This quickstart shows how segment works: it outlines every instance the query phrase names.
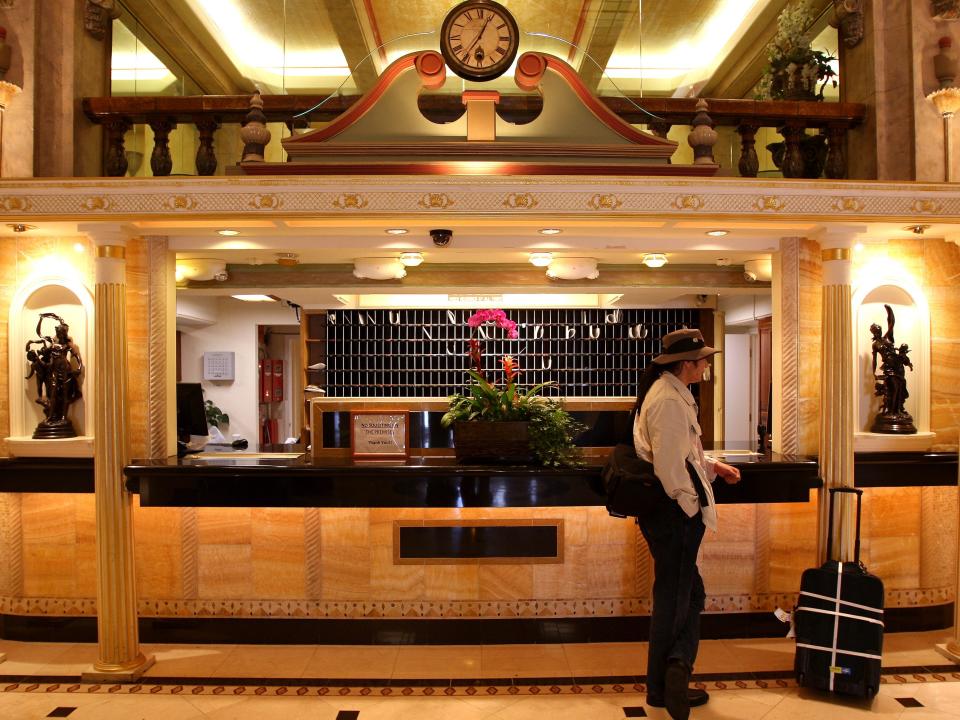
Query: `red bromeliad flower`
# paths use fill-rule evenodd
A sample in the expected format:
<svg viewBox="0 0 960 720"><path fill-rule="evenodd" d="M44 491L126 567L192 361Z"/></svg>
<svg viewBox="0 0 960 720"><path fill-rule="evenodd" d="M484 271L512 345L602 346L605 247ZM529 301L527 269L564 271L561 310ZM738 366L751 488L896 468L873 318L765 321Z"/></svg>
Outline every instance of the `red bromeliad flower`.
<svg viewBox="0 0 960 720"><path fill-rule="evenodd" d="M485 379L485 376L482 367L482 355L479 341L475 338L469 338L469 349L468 353L471 361L478 375Z"/></svg>
<svg viewBox="0 0 960 720"><path fill-rule="evenodd" d="M508 385L514 382L515 377L520 371L514 358L509 355L504 355L501 359L501 363L505 373L506 380Z"/></svg>

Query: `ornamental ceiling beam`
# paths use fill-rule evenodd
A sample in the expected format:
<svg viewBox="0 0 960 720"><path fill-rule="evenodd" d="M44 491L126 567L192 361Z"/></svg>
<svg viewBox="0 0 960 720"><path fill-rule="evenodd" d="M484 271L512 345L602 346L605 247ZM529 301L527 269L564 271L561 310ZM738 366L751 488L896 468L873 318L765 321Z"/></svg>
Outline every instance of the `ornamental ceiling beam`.
<svg viewBox="0 0 960 720"><path fill-rule="evenodd" d="M124 0L125 11L122 19L133 20L147 31L137 33L137 38L166 65L172 70L178 67L197 87L186 94L227 95L249 93L254 90L254 85L242 75L203 24L184 0Z"/></svg>

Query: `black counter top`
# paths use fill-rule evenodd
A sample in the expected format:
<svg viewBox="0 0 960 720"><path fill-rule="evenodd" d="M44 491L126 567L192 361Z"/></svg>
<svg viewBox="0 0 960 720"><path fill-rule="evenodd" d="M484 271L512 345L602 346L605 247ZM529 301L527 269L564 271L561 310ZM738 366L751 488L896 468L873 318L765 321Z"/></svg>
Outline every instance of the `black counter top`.
<svg viewBox="0 0 960 720"><path fill-rule="evenodd" d="M94 458L22 458L0 457L0 492L71 493L94 493Z"/></svg>
<svg viewBox="0 0 960 720"><path fill-rule="evenodd" d="M353 507L499 507L596 506L605 504L599 464L574 469L521 466L458 465L453 458L418 457L402 462L355 462L350 459L325 459L320 463L306 457L276 457L236 456L137 461L126 468L128 490L140 494L141 506ZM815 460L804 458L767 457L738 460L744 479L737 487L716 483L717 503L807 502L810 489L820 486Z"/></svg>

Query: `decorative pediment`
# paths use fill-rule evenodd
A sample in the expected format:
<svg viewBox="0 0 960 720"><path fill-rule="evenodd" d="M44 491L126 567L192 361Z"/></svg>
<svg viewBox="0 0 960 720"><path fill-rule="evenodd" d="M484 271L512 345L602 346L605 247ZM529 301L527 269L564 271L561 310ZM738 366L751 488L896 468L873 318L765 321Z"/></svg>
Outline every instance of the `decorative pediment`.
<svg viewBox="0 0 960 720"><path fill-rule="evenodd" d="M281 141L289 157L286 163L243 162L243 171L253 174L491 174L528 175L552 174L575 175L713 175L717 170L716 164L676 165L669 163L678 143L641 131L618 117L583 84L575 70L561 59L542 53L527 52L518 59L514 78L519 92L540 95L543 109L534 120L519 125L496 114L499 92L471 90L461 93L466 112L453 122L435 122L422 113L417 102L422 92L442 88L446 78L446 67L440 53L424 50L398 58L382 74L374 88L326 127L296 135Z"/></svg>

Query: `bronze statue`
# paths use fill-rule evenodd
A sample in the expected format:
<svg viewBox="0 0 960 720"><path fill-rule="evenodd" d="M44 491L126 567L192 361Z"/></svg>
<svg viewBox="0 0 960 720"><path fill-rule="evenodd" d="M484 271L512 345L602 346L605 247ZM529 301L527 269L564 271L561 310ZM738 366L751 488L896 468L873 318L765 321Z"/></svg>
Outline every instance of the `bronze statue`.
<svg viewBox="0 0 960 720"><path fill-rule="evenodd" d="M43 408L45 418L38 425L33 434L34 439L67 438L76 437L76 433L68 416L69 406L82 396L80 387L83 364L81 356L69 334L69 325L55 313L41 313L35 332L39 339L28 340L25 347L26 358L30 364L30 372L25 379L36 378L37 396L35 402ZM42 334L42 324L46 318L58 321L53 337Z"/></svg>
<svg viewBox="0 0 960 720"><path fill-rule="evenodd" d="M882 327L873 323L870 328L872 335L872 370L875 380L875 395L883 398L881 407L871 427L872 432L891 434L913 434L917 432L911 416L905 409L904 405L908 395L905 370L908 366L913 371L913 365L908 356L909 348L907 344L896 345L893 331L895 322L893 310L889 305L884 305L887 316L887 332L881 335ZM880 360L880 368L877 372L878 356Z"/></svg>

